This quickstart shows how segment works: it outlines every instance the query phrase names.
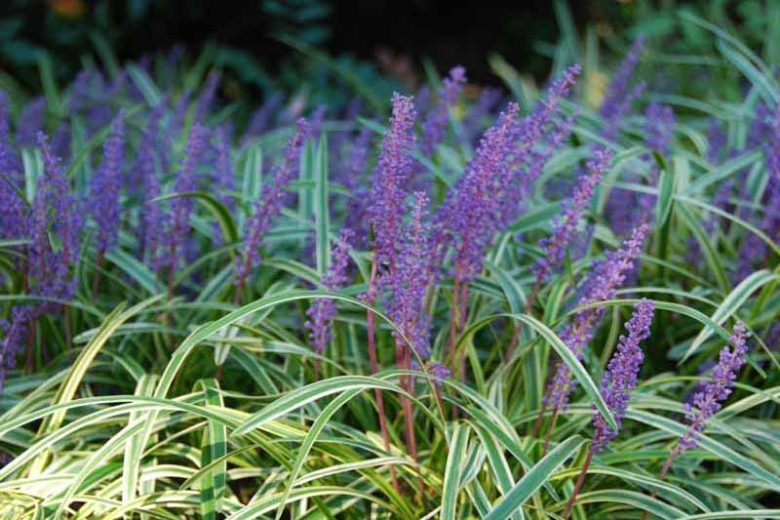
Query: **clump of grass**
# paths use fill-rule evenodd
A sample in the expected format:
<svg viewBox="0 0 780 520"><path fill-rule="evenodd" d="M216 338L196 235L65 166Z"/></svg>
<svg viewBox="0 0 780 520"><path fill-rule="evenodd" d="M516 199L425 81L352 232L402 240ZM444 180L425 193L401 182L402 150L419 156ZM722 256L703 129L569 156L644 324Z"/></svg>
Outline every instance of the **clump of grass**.
<svg viewBox="0 0 780 520"><path fill-rule="evenodd" d="M710 29L721 53L717 66L731 66L747 94L740 104L690 99L659 90L643 61L656 52L650 39L635 44L598 106L589 103L593 56L562 70L540 93L495 106L495 92L468 98L464 71L456 67L427 102L399 93L388 102L392 115L352 108L342 113L280 94L270 99L245 130L220 94L220 70L211 70L207 55L182 77L132 64L110 76L91 68L62 90L48 83L46 99L0 98L0 263L4 276L0 411L0 513L5 517L366 518L482 518L651 516L665 518L776 517L779 460L777 456L778 326L780 167L780 90L766 63L723 31L694 18L688 22Z"/></svg>

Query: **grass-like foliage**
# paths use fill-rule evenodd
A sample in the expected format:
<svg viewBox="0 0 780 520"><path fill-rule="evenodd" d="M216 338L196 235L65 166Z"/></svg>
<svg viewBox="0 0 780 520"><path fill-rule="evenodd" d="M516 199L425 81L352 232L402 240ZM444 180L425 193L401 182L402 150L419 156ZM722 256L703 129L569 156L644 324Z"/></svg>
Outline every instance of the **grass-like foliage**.
<svg viewBox="0 0 780 520"><path fill-rule="evenodd" d="M580 49L574 36L564 38L550 82L538 88L496 58L493 63L513 95L487 90L476 97L460 67L415 96L395 94L382 114L359 97L347 106L306 106L305 97L276 95L249 118L219 95L222 77L207 55L189 65L174 54L111 69L86 68L67 88L54 83L48 62L40 62L44 96L27 100L11 84L0 101L0 267L3 283L0 347L0 518L488 518L780 518L780 365L776 350L780 334L780 90L772 67L729 34L690 15L684 22L712 38L713 55L672 60L649 40L637 39L616 67L599 66L592 44ZM710 97L696 100L676 93L665 77L713 83ZM744 96L719 99L716 79Z"/></svg>

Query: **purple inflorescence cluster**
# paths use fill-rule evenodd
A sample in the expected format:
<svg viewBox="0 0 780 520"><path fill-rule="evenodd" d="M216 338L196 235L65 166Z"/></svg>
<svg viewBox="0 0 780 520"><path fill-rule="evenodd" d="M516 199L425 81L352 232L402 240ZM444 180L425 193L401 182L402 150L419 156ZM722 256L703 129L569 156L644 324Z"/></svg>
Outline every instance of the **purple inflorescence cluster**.
<svg viewBox="0 0 780 520"><path fill-rule="evenodd" d="M469 283L480 272L485 251L497 233L509 224L522 208L522 201L533 181L551 152L547 149L540 153L538 148L544 136L549 135L554 141L562 139L559 133L562 124L555 124L554 119L559 103L570 91L580 71L579 65L570 67L549 89L546 96L534 112L521 121L517 121L519 106L512 102L498 117L496 122L483 136L474 158L470 161L465 173L448 195L436 218L435 255L439 264L449 248L453 250L456 276L459 282Z"/></svg>
<svg viewBox="0 0 780 520"><path fill-rule="evenodd" d="M325 351L327 345L332 338L332 323L336 313L335 301L329 298L322 298L314 301L307 311L308 320L305 324L306 328L310 330L310 337L316 353L321 354ZM350 242L354 234L350 229L344 228L341 232L331 255L331 263L327 274L322 277L322 286L329 291L337 291L343 288L348 281L347 274L347 268L350 260L349 256Z"/></svg>
<svg viewBox="0 0 780 520"><path fill-rule="evenodd" d="M728 136L726 131L717 119L712 118L707 129L707 160L713 165L717 165L722 159L728 143Z"/></svg>
<svg viewBox="0 0 780 520"><path fill-rule="evenodd" d="M195 204L194 199L187 194L195 191L197 187L197 174L196 170L206 149L208 131L204 127L197 123L191 128L184 156L174 182L174 192L180 195L171 200L171 211L166 240L167 256L163 260L163 264L170 269L175 269L186 253L187 239L190 233L190 220Z"/></svg>
<svg viewBox="0 0 780 520"><path fill-rule="evenodd" d="M577 305L581 306L602 302L610 299L632 271L650 228L644 224L634 230L631 237L624 242L622 248L607 255L606 260L594 266L590 277L585 283L585 289L579 297ZM586 346L593 337L594 329L604 312L604 307L594 306L582 310L574 315L571 322L561 334L561 339L578 359L582 359ZM558 411L567 406L569 397L576 384L567 365L560 361L556 363L554 376L549 384L545 401L547 405Z"/></svg>
<svg viewBox="0 0 780 520"><path fill-rule="evenodd" d="M321 104L314 109L309 118L310 124L310 135L312 139L319 139L322 133L328 106Z"/></svg>
<svg viewBox="0 0 780 520"><path fill-rule="evenodd" d="M21 148L28 148L36 146L38 133L43 131L45 125L46 105L46 100L42 97L38 97L26 105L23 110L16 131L16 144Z"/></svg>
<svg viewBox="0 0 780 520"><path fill-rule="evenodd" d="M3 332L3 337L0 341L0 392L3 391L7 371L16 367L16 357L23 351L28 327L34 316L35 308L27 306L18 306L11 309L10 321L4 320L0 320L0 328Z"/></svg>
<svg viewBox="0 0 780 520"><path fill-rule="evenodd" d="M0 389L7 369L15 367L17 354L22 351L26 335L32 322L38 317L58 309L59 305L55 300L70 300L75 292L75 277L71 275L71 267L77 263L79 252L79 234L83 221L76 199L71 193L64 173L60 167L58 158L53 155L45 136L39 132L38 142L43 154L44 167L39 180L31 214L22 216L23 228L15 231L31 239L27 249L27 259L25 277L30 294L41 298L35 305L12 307L10 321L3 323L4 336L0 345Z"/></svg>
<svg viewBox="0 0 780 520"><path fill-rule="evenodd" d="M747 149L763 149L768 173L768 180L761 201L763 215L754 213L747 205L738 209L737 216L745 220L751 221L768 236L776 242L780 241L780 150L780 107L773 110L763 103L759 103L756 109L755 117L749 131ZM734 279L735 283L747 277L755 270L756 266L767 257L768 249L767 243L754 233L749 233L741 247ZM753 196L748 179L748 171L743 171L740 176L742 180L740 198L744 200L751 200Z"/></svg>
<svg viewBox="0 0 780 520"><path fill-rule="evenodd" d="M480 94L463 123L464 131L470 142L480 134L484 120L497 108L503 97L501 90L496 88L489 87L482 90Z"/></svg>
<svg viewBox="0 0 780 520"><path fill-rule="evenodd" d="M612 159L612 153L606 149L600 148L594 152L594 158L588 162L586 173L581 175L572 197L564 203L563 218L555 225L552 236L544 238L540 244L543 250L543 255L536 265L534 271L538 281L542 282L559 268L563 261L566 253L574 238L579 223L587 206L591 201L595 188L600 182Z"/></svg>
<svg viewBox="0 0 780 520"><path fill-rule="evenodd" d="M27 229L29 213L24 202L21 187L23 182L20 162L13 148L9 130L8 107L8 98L0 92L0 173L4 177L0 179L0 238L18 239L27 235Z"/></svg>
<svg viewBox="0 0 780 520"><path fill-rule="evenodd" d="M766 144L764 149L769 177L766 189L766 203L764 209L765 213L761 226L764 232L775 241L780 241L780 106L777 107L771 120L771 129L768 135ZM753 255L758 255L768 247L762 242L762 250L754 251Z"/></svg>
<svg viewBox="0 0 780 520"><path fill-rule="evenodd" d="M386 306L390 317L410 344L415 353L424 360L430 356L430 319L425 310L426 295L433 279L433 265L431 261L431 243L430 226L426 222L429 200L423 192L415 192L410 221L403 231L398 246L397 262L394 270L381 280L382 288L387 290L388 298ZM396 335L397 339L404 339Z"/></svg>
<svg viewBox="0 0 780 520"><path fill-rule="evenodd" d="M216 72L212 72L208 76L202 93L196 105L194 120L196 122L205 125L205 119L216 97L217 90L221 79L220 74Z"/></svg>
<svg viewBox="0 0 780 520"><path fill-rule="evenodd" d="M423 137L421 145L421 152L427 156L432 156L436 146L444 139L450 120L450 111L457 103L466 81L465 68L461 66L456 66L450 70L449 77L444 79L437 103L427 115L423 124Z"/></svg>
<svg viewBox="0 0 780 520"><path fill-rule="evenodd" d="M599 111L606 124L603 134L604 138L611 142L616 140L620 125L626 114L630 112L633 103L643 92L645 88L645 83L639 83L631 87L631 81L645 47L645 39L640 37L634 41L631 48L623 60L608 87L606 94Z"/></svg>
<svg viewBox="0 0 780 520"><path fill-rule="evenodd" d="M665 156L669 154L672 135L676 122L676 118L672 108L661 104L657 102L652 102L648 106L645 112L645 125L646 143L649 148Z"/></svg>
<svg viewBox="0 0 780 520"><path fill-rule="evenodd" d="M91 179L91 204L92 214L98 227L97 242L98 255L101 255L117 244L120 220L120 190L122 182L122 171L124 156L125 134L125 115L120 113L113 124L111 132L104 145L103 159L102 163Z"/></svg>
<svg viewBox="0 0 780 520"><path fill-rule="evenodd" d="M262 135L273 127L274 120L284 101L284 97L280 92L276 92L269 97L252 115L242 138L242 144L245 144Z"/></svg>
<svg viewBox="0 0 780 520"><path fill-rule="evenodd" d="M416 142L414 127L416 116L412 98L395 93L392 99L393 110L389 128L383 139L375 173L373 188L370 194L369 213L369 220L374 231L375 243L375 261L391 271L395 268L397 251L397 241L400 236L405 205L405 187L413 166L411 154Z"/></svg>
<svg viewBox="0 0 780 520"><path fill-rule="evenodd" d="M643 299L636 305L631 319L626 325L628 336L620 335L617 351L610 360L606 371L601 382L600 392L613 415L619 427L627 409L630 393L636 386L638 374L644 359L644 354L639 344L650 336L650 328L652 323L655 307L653 302ZM613 439L617 436L618 431L610 428L602 414L596 412L593 419L595 430L593 440L593 449L597 451L601 450Z"/></svg>
<svg viewBox="0 0 780 520"><path fill-rule="evenodd" d="M699 391L695 393L691 402L686 404L686 416L690 424L684 435L680 439L679 443L675 449L675 453L679 454L683 451L695 448L697 444L696 435L702 431L708 419L721 408L722 402L726 400L731 393L733 385L741 368L744 364L747 350L747 345L746 341L749 335L745 326L742 322L738 322L730 339L731 349L727 346L721 351L717 365L711 371L711 381L706 382Z"/></svg>
<svg viewBox="0 0 780 520"><path fill-rule="evenodd" d="M500 114L496 123L484 135L474 158L469 164L465 173L448 196L436 216L438 255L443 256L448 246L454 250L457 276L460 280L471 281L481 270L484 251L492 241L495 233L500 227L498 216L502 193L507 188L499 181L507 177L506 172L509 168L507 159L511 154L516 142L512 137L512 132L519 109L518 105L511 103L505 111Z"/></svg>
<svg viewBox="0 0 780 520"><path fill-rule="evenodd" d="M219 193L218 197L231 211L235 209L235 202L231 194L235 188L235 173L231 156L231 133L229 125L222 125L216 129L215 136L216 140L215 149L216 154L214 173L214 181Z"/></svg>
<svg viewBox="0 0 780 520"><path fill-rule="evenodd" d="M360 182L366 170L373 140L373 133L367 126L360 131L349 152L346 163L343 168L342 182L349 190L351 195L347 202L346 226L355 231L354 243L357 248L367 248L368 238L368 228L369 190Z"/></svg>
<svg viewBox="0 0 780 520"><path fill-rule="evenodd" d="M653 101L648 106L645 112L645 141L648 148L663 156L668 157L673 133L676 122L674 111L669 107ZM638 200L637 206L638 213L633 220L631 224L642 221L649 221L657 198L650 194L637 194ZM659 174L659 167L653 157L648 155L645 159L649 166L650 172L647 182L651 186L657 185Z"/></svg>
<svg viewBox="0 0 780 520"><path fill-rule="evenodd" d="M622 235L643 222L651 222L657 195L651 194L634 192L618 188L612 191L608 204L607 209L615 231ZM663 156L668 156L676 122L676 118L672 108L653 101L648 106L645 112L644 132L646 145L650 150ZM644 154L643 160L649 172L645 182L650 186L657 185L660 172L659 166L651 154ZM636 173L630 173L627 179L631 182L642 182L641 176Z"/></svg>
<svg viewBox="0 0 780 520"><path fill-rule="evenodd" d="M71 194L67 179L61 167L59 158L53 155L45 135L39 132L38 142L43 154L44 171L39 180L31 218L30 231L32 242L29 248L28 265L28 274L33 292L37 295L70 300L75 290L75 280L70 275L70 266L77 263L79 254L80 232L83 225L83 219L78 200ZM58 238L59 246L55 249L50 238L50 232ZM47 313L51 306L45 305Z"/></svg>
<svg viewBox="0 0 780 520"><path fill-rule="evenodd" d="M164 112L167 106L167 100L162 98L153 109L147 120L146 126L139 143L136 163L142 191L141 200L141 212L139 222L140 228L141 252L148 255L153 270L158 271L162 266L162 260L160 256L160 250L163 238L163 213L161 203L155 199L161 195L161 182L157 167L158 161L162 160L162 155L158 147L161 130L161 123Z"/></svg>
<svg viewBox="0 0 780 520"><path fill-rule="evenodd" d="M285 199L284 191L287 186L295 177L297 170L302 147L308 135L308 124L305 119L300 119L297 123L295 132L286 145L282 159L274 168L272 172L273 184L264 187L260 200L255 203L252 215L247 219L243 242L240 248L240 253L236 258L235 284L238 288L244 285L248 276L259 264L261 259L259 248L263 237L270 228L274 220L281 212Z"/></svg>

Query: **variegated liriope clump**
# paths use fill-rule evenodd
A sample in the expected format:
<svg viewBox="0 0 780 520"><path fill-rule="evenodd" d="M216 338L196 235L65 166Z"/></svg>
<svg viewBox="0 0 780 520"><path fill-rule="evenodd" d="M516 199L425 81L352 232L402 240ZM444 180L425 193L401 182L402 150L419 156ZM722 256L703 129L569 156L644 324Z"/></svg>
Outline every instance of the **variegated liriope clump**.
<svg viewBox="0 0 780 520"><path fill-rule="evenodd" d="M19 88L0 95L0 315L0 517L5 518L690 518L779 518L778 389L780 194L780 93L769 46L761 56L713 26L686 15L720 54L676 56L652 35L626 43L625 59L613 67L594 39L574 53L575 37L556 50L555 72L539 86L496 57L491 62L508 87L479 85L458 65L430 85L386 96L335 61L337 91L315 80L294 92L269 92L255 110L235 101L237 75L222 54L206 54L191 67L177 55L108 70L88 67L69 84L49 84L44 97L23 97ZM711 78L707 98L690 97L700 77Z"/></svg>

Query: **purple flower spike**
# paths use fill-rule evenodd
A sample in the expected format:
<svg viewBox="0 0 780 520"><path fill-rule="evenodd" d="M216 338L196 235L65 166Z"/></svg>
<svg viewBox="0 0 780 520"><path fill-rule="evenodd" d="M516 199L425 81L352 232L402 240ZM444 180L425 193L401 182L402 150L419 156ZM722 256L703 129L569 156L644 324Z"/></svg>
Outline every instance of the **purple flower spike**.
<svg viewBox="0 0 780 520"><path fill-rule="evenodd" d="M21 165L13 149L9 134L8 107L8 98L0 92L0 171L6 178L0 178L0 238L21 238L27 235L27 209L21 197L22 179Z"/></svg>
<svg viewBox="0 0 780 520"><path fill-rule="evenodd" d="M97 245L98 254L101 255L117 244L120 219L120 191L124 153L125 135L125 127L124 114L120 113L113 125L111 133L105 142L104 149L103 162L91 180L91 193L93 216L98 226Z"/></svg>
<svg viewBox="0 0 780 520"><path fill-rule="evenodd" d="M421 145L422 152L427 156L431 156L435 150L436 145L443 141L450 118L450 111L457 103L466 81L465 68L461 66L457 66L450 70L448 78L444 79L438 102L427 116L423 125L423 139Z"/></svg>
<svg viewBox="0 0 780 520"><path fill-rule="evenodd" d="M194 121L205 125L205 120L212 105L215 99L220 80L220 74L216 72L211 72L208 77L202 93L197 103L195 117Z"/></svg>
<svg viewBox="0 0 780 520"><path fill-rule="evenodd" d="M630 110L634 100L640 96L644 90L645 86L642 82L631 89L630 83L645 47L645 39L640 37L634 41L631 48L620 65L609 86L599 112L606 122L604 137L610 141L614 141L617 135L621 121Z"/></svg>
<svg viewBox="0 0 780 520"><path fill-rule="evenodd" d="M653 302L643 299L636 306L631 319L626 325L628 336L620 335L617 351L610 360L606 372L602 378L600 391L607 405L614 416L619 428L627 409L630 393L637 386L637 377L645 357L639 344L649 337L655 308ZM610 428L602 414L596 412L594 419L595 432L593 440L593 447L594 451L600 451L613 439L617 436L618 431Z"/></svg>
<svg viewBox="0 0 780 520"><path fill-rule="evenodd" d="M332 338L332 323L336 313L335 301L328 298L322 298L314 301L306 313L310 320L305 323L306 328L310 330L310 336L316 353L322 354ZM331 254L331 264L328 272L322 279L322 284L326 290L335 292L343 288L347 282L347 269L349 262L350 241L354 234L350 229L343 229Z"/></svg>
<svg viewBox="0 0 780 520"><path fill-rule="evenodd" d="M478 134L485 118L494 111L500 102L503 96L501 90L489 87L482 90L479 97L474 105L469 112L464 122L464 129L470 141Z"/></svg>
<svg viewBox="0 0 780 520"><path fill-rule="evenodd" d="M76 263L79 252L79 236L83 223L83 218L78 206L75 196L71 195L67 178L61 167L59 158L53 154L44 133L39 132L37 137L39 145L43 153L43 159L45 174L39 181L39 193L43 202L50 208L47 214L52 224L53 229L61 241L62 251L66 262Z"/></svg>
<svg viewBox="0 0 780 520"><path fill-rule="evenodd" d="M609 300L632 272L650 227L643 225L634 230L631 237L623 243L623 247L619 250L607 255L606 260L594 266L590 278L584 282L584 289L577 302L578 306ZM593 336L595 328L604 313L604 307L591 307L575 314L570 325L562 332L561 339L578 359L582 359L587 345ZM557 411L567 407L569 397L576 384L567 365L560 360L556 365L555 373L548 387L545 402Z"/></svg>
<svg viewBox="0 0 780 520"><path fill-rule="evenodd" d="M363 127L357 137L353 142L345 166L339 169L344 174L338 177L351 194L347 202L347 215L345 225L355 231L354 246L359 249L365 249L368 242L368 215L369 205L368 189L362 185L374 136L373 132L367 127Z"/></svg>
<svg viewBox="0 0 780 520"><path fill-rule="evenodd" d="M78 207L77 200L70 193L68 183L64 173L60 168L59 159L53 155L44 133L39 133L38 139L43 155L44 170L39 179L29 227L31 243L28 247L28 276L31 294L69 300L75 292L75 279L70 276L70 266L78 262L79 246L79 235L83 222L82 213ZM56 305L42 303L35 312L46 313L56 309ZM51 233L56 237L60 247L56 250L52 248Z"/></svg>
<svg viewBox="0 0 780 520"><path fill-rule="evenodd" d="M746 341L749 335L743 322L738 322L730 339L731 349L724 347L720 354L718 363L712 371L712 380L707 382L694 396L691 403L686 404L686 415L690 424L675 450L675 455L698 446L696 435L702 431L707 420L719 410L732 391L733 385L741 368L744 364L747 347Z"/></svg>
<svg viewBox="0 0 780 520"><path fill-rule="evenodd" d="M560 123L555 118L561 101L569 93L580 71L579 66L574 65L550 86L545 97L531 115L518 122L519 105L512 103L499 115L495 125L485 132L474 157L469 163L464 175L450 192L436 217L435 264L440 264L450 248L454 250L456 284L470 283L481 270L484 254L496 234L504 229L518 216L530 186L556 147L565 140L572 117Z"/></svg>
<svg viewBox="0 0 780 520"><path fill-rule="evenodd" d="M373 187L370 197L369 218L375 234L375 261L381 264L386 262L392 270L395 263L396 251L396 241L400 235L401 225L401 217L404 213L404 187L411 172L413 164L411 156L415 143L414 125L416 116L412 98L402 96L396 93L392 99L393 110L389 128L383 140L377 165Z"/></svg>
<svg viewBox="0 0 780 520"><path fill-rule="evenodd" d="M723 158L727 148L728 140L728 136L725 129L716 118L712 118L708 126L707 133L707 140L708 144L707 151L707 159L710 164L717 165Z"/></svg>
<svg viewBox="0 0 780 520"><path fill-rule="evenodd" d="M298 119L295 133L288 142L283 153L283 158L274 168L272 174L273 184L264 188L260 200L255 203L252 215L247 220L243 242L240 249L240 253L236 258L236 264L235 283L236 287L242 287L252 270L258 266L261 260L259 248L263 237L270 228L273 222L280 213L285 202L285 188L295 177L298 168L301 150L309 131L308 125L305 119Z"/></svg>
<svg viewBox="0 0 780 520"><path fill-rule="evenodd" d="M193 198L188 196L180 196L171 200L171 222L168 230L169 234L168 240L169 255L165 264L173 270L178 264L179 259L184 258L186 253L185 248L186 240L189 235L191 217L195 203ZM179 194L185 194L195 191L197 186L197 170L206 147L207 137L207 130L197 122L191 129L182 163L175 180L174 191Z"/></svg>
<svg viewBox="0 0 780 520"><path fill-rule="evenodd" d="M646 141L649 148L663 155L668 155L671 142L672 134L676 121L675 115L672 108L655 102L649 104L645 113L646 120L645 129L647 136Z"/></svg>
<svg viewBox="0 0 780 520"><path fill-rule="evenodd" d="M319 139L321 135L325 121L325 117L327 112L327 105L322 104L317 106L310 116L310 134L313 139Z"/></svg>
<svg viewBox="0 0 780 520"><path fill-rule="evenodd" d="M153 200L161 195L161 184L156 165L157 161L161 159L158 147L161 120L167 106L167 100L162 99L152 111L147 121L146 127L139 143L135 169L140 177L141 193L142 197L140 223L141 250L144 254L148 253L153 270L157 271L161 267L159 251L163 236L164 226L162 208L159 201Z"/></svg>
<svg viewBox="0 0 780 520"><path fill-rule="evenodd" d="M249 123L242 139L242 144L246 144L253 139L260 136L273 127L273 123L280 110L284 99L281 93L276 92L262 104L260 108L255 111L252 115Z"/></svg>
<svg viewBox="0 0 780 520"><path fill-rule="evenodd" d="M496 231L501 227L499 210L502 196L507 188L505 180L509 169L507 158L511 156L515 143L511 136L519 109L518 104L510 103L506 110L500 114L494 126L485 132L475 155L467 167L466 172L451 191L437 215L436 263L440 263L449 245L456 251L455 260L460 280L470 282L481 270L485 250L490 244Z"/></svg>
<svg viewBox="0 0 780 520"><path fill-rule="evenodd" d="M235 208L235 204L234 199L230 195L235 188L235 175L233 165L230 154L231 138L231 133L228 125L222 125L216 131L216 157L215 182L219 198L232 212Z"/></svg>
<svg viewBox="0 0 780 520"><path fill-rule="evenodd" d="M430 227L425 221L427 214L428 199L423 192L415 192L411 220L404 230L399 248L398 259L395 270L390 273L388 277L381 279L382 288L389 290L389 300L387 304L388 314L407 339L418 356L425 361L430 355L430 321L425 311L425 302L427 291L432 282L433 268L431 261L431 250Z"/></svg>
<svg viewBox="0 0 780 520"><path fill-rule="evenodd" d="M25 106L20 117L16 135L16 143L20 148L33 147L38 143L37 134L43 130L45 125L46 105L46 100L42 97L38 97Z"/></svg>
<svg viewBox="0 0 780 520"><path fill-rule="evenodd" d="M552 273L556 271L563 262L566 252L574 237L579 223L587 206L590 202L595 188L600 182L603 174L607 170L612 159L612 153L602 147L594 151L594 158L588 162L587 173L581 175L574 193L570 199L564 204L563 217L561 221L556 224L551 237L542 240L543 256L535 268L535 273L538 280L542 282Z"/></svg>
<svg viewBox="0 0 780 520"><path fill-rule="evenodd" d="M14 307L11 312L11 321L0 320L0 328L3 332L3 337L0 341L0 394L3 390L7 371L16 367L16 358L24 349L26 336L30 322L34 318L33 311L34 307Z"/></svg>

